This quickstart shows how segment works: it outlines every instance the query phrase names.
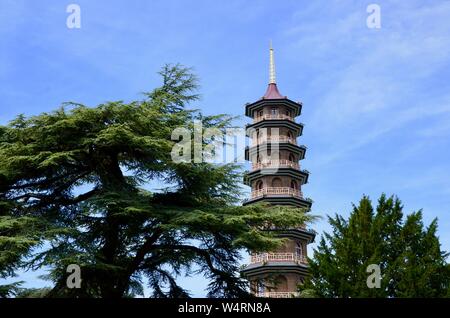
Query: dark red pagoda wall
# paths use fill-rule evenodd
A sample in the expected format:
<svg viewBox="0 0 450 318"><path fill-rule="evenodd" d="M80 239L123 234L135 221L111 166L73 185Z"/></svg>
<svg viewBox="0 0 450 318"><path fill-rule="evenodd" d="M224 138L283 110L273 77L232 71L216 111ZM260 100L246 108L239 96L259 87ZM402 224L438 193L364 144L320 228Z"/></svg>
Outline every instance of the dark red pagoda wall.
<svg viewBox="0 0 450 318"><path fill-rule="evenodd" d="M272 108L277 108L278 110L278 114L281 114L286 115L286 111L290 111L288 110L290 109L282 105L278 105L280 106L262 106L264 107L257 109L259 110L255 110L253 114L253 118L255 119L260 116L259 114L262 110L263 114L264 115L268 115L272 113ZM292 116L292 111L291 114Z"/></svg>
<svg viewBox="0 0 450 318"><path fill-rule="evenodd" d="M252 190L257 190L256 185L258 181L262 181L263 185L263 188L271 187L275 186L273 184L273 180L276 179L280 179L281 181L281 187L290 187L291 185L291 181L296 181L298 186L297 189L300 189L300 183L297 179L287 176L282 176L272 175L270 176L263 176L257 180L253 181L251 185Z"/></svg>
<svg viewBox="0 0 450 318"><path fill-rule="evenodd" d="M261 128L251 133L251 137L252 141L256 141L257 137L257 131L259 131L259 139L264 139L264 137L269 136L274 136L278 135L283 136L287 136L290 131L293 137L295 135L294 132L289 129L285 127L278 127L276 128ZM295 141L295 137L292 138L294 138ZM252 143L255 144L255 142Z"/></svg>
<svg viewBox="0 0 450 318"><path fill-rule="evenodd" d="M307 256L307 253L306 242L301 240L297 240L289 239L280 247L276 249L276 252L279 253L295 253L297 252L296 247L297 247L297 243L301 243L302 253L303 256Z"/></svg>
<svg viewBox="0 0 450 318"><path fill-rule="evenodd" d="M298 286L302 281L302 277L296 274L288 273L282 273L275 275L267 275L255 277L252 278L250 284L251 292L256 295L258 288L258 280L264 280L265 288L267 292L295 292ZM279 283L275 285L273 281L277 281Z"/></svg>
<svg viewBox="0 0 450 318"><path fill-rule="evenodd" d="M273 159L276 160L287 160L289 159L289 155L291 154L295 157L293 159L294 163L299 161L299 157L291 152L286 150L280 150L277 152L274 151L272 155L268 155L267 153L261 152L260 155L260 161ZM257 160L257 156L256 154L251 156L251 162L256 164Z"/></svg>

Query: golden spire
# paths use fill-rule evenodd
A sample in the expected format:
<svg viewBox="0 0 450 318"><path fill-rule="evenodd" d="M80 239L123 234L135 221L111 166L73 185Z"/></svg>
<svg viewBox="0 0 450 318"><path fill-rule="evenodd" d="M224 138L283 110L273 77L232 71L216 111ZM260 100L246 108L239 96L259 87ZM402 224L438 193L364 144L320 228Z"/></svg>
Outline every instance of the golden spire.
<svg viewBox="0 0 450 318"><path fill-rule="evenodd" d="M270 41L270 58L269 75L269 84L274 84L276 83L275 74L275 68L274 55L272 45L272 41Z"/></svg>

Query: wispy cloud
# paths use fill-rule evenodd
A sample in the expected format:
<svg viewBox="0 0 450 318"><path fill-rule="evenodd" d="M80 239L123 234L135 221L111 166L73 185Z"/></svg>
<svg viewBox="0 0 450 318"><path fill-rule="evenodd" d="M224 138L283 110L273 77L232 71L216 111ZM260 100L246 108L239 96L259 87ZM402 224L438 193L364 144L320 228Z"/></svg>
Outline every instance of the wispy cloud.
<svg viewBox="0 0 450 318"><path fill-rule="evenodd" d="M450 25L447 20L450 15L450 1L420 8L413 2L410 7L403 6L400 8L382 4L382 29L377 31L366 28L365 23L366 14L364 6L344 6L340 12L342 18L325 24L323 20L302 21L305 15L301 12L293 15L299 18L296 25L285 31L285 37L293 39L292 52L302 51L305 60L329 60L324 63L323 73L317 77L312 85L325 90L313 101L314 112L308 122L309 132L329 146L331 153L322 154L320 161L325 164L345 155L349 155L351 151L381 138L393 130L401 128L421 118L437 116L450 112L450 97L442 92L431 92L426 89L426 84L438 79L440 69L449 62L450 50ZM348 54L342 54L344 47L348 47ZM434 128L430 127L425 130L429 134ZM449 83L438 83L449 87Z"/></svg>

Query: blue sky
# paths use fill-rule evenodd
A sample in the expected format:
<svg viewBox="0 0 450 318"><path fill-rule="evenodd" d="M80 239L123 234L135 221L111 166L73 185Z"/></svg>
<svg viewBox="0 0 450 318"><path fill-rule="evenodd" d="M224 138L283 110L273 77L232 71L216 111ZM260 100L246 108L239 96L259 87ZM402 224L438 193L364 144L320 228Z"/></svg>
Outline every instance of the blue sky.
<svg viewBox="0 0 450 318"><path fill-rule="evenodd" d="M65 101L74 101L93 106L108 100L128 100L140 98L140 92L150 90L160 83L156 73L164 63L179 63L193 67L201 80L202 100L194 105L208 114L221 113L243 115L244 103L254 101L263 95L268 81L268 43L271 38L275 51L278 86L282 94L304 103L303 113L299 120L305 124L304 135L299 140L309 148L302 166L311 172L309 184L303 188L305 195L314 199L313 213L321 215L339 213L348 215L352 202L357 202L364 193L375 199L383 192L397 195L403 200L407 213L422 208L426 224L435 217L439 218L439 233L444 250L450 249L450 1L445 1L319 1L163 1L49 1L0 0L0 124L4 124L20 112L29 115L52 110ZM66 8L72 2L81 7L81 29L66 28ZM366 8L371 2L381 6L381 29L368 29ZM197 296L203 295L204 281L198 277L182 281ZM36 273L26 273L27 286L40 286L44 283L34 278ZM324 218L313 226L319 233L329 229Z"/></svg>

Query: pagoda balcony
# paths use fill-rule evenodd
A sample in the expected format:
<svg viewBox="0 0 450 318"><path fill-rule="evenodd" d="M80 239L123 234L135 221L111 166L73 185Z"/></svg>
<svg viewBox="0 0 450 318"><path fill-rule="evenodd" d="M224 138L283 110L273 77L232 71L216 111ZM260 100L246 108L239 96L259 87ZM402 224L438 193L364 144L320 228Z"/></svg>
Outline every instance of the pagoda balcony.
<svg viewBox="0 0 450 318"><path fill-rule="evenodd" d="M252 169L255 170L267 168L289 168L300 169L300 165L296 162L284 159L279 159L277 160L265 160L261 162L255 163L252 165Z"/></svg>
<svg viewBox="0 0 450 318"><path fill-rule="evenodd" d="M295 121L294 117L288 115L280 114L264 114L263 116L259 116L255 117L253 123L256 123L265 120L286 120Z"/></svg>
<svg viewBox="0 0 450 318"><path fill-rule="evenodd" d="M268 187L257 190L253 190L251 193L251 199L255 199L257 198L269 196L291 196L301 198L303 198L303 195L301 191L293 188L287 187Z"/></svg>
<svg viewBox="0 0 450 318"><path fill-rule="evenodd" d="M258 292L257 294L256 292L256 297L271 298L294 298L299 296L299 293L297 292Z"/></svg>
<svg viewBox="0 0 450 318"><path fill-rule="evenodd" d="M255 264L253 263L275 262L293 262L307 264L307 259L304 255L300 255L296 253L255 253L250 256L250 263Z"/></svg>
<svg viewBox="0 0 450 318"><path fill-rule="evenodd" d="M281 142L285 142L290 143L295 145L298 143L297 142L296 138L280 135L281 136L270 136L258 138L256 141L256 145L262 144L267 142L268 143L274 142L278 143ZM255 145L255 143L253 140L253 145Z"/></svg>

